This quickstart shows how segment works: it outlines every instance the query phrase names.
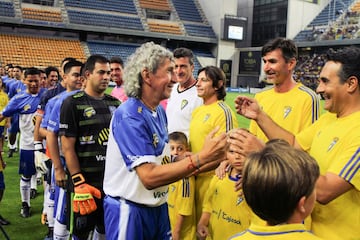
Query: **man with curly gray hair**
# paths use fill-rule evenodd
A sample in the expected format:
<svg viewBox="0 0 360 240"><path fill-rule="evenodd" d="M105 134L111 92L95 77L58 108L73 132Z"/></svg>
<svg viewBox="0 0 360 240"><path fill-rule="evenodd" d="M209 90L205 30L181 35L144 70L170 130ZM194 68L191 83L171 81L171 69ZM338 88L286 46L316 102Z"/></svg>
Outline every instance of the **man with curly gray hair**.
<svg viewBox="0 0 360 240"><path fill-rule="evenodd" d="M175 80L173 53L159 45L149 42L140 46L133 55L129 58L124 71L124 87L129 99L116 110L110 124L110 131L106 157L104 183L104 191L106 195L104 202L106 235L106 239L171 239L171 233L168 214L168 208L166 203L168 190L168 184L181 179L197 171L203 166L212 161L225 158L226 135L221 133L218 137L213 137L218 129L212 132L207 138L205 146L198 154L189 154L182 160L171 162L170 157L170 149L168 141L167 121L165 110L159 105L160 101L169 97Z"/></svg>

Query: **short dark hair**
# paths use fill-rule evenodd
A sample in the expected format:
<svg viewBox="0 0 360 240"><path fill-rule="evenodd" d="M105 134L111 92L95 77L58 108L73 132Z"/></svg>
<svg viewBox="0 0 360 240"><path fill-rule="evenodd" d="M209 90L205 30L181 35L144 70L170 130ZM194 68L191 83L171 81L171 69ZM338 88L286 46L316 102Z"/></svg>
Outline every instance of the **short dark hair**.
<svg viewBox="0 0 360 240"><path fill-rule="evenodd" d="M91 55L87 60L84 65L84 71L88 71L92 73L95 68L95 64L98 63L109 63L109 60L105 57L101 55L97 55L97 54L95 55Z"/></svg>
<svg viewBox="0 0 360 240"><path fill-rule="evenodd" d="M336 50L330 49L329 50L326 57L328 61L332 61L336 62L341 63L341 68L338 74L339 78L340 76L340 81L344 83L350 76L355 76L358 80L358 84L360 84L360 49L356 47L352 46Z"/></svg>
<svg viewBox="0 0 360 240"><path fill-rule="evenodd" d="M21 66L17 65L12 67L15 68L20 69L21 72L23 69Z"/></svg>
<svg viewBox="0 0 360 240"><path fill-rule="evenodd" d="M61 61L61 65L59 66L61 66L66 62L72 61L76 61L76 58L70 57L66 57Z"/></svg>
<svg viewBox="0 0 360 240"><path fill-rule="evenodd" d="M123 68L124 64L123 66L123 60L119 57L112 57L110 60L110 65L111 63L115 63L120 64Z"/></svg>
<svg viewBox="0 0 360 240"><path fill-rule="evenodd" d="M194 57L193 53L190 49L182 47L180 48L176 48L173 52L174 58L180 58L185 57L189 58L189 61L190 65L194 65Z"/></svg>
<svg viewBox="0 0 360 240"><path fill-rule="evenodd" d="M178 141L185 145L187 148L188 146L188 141L187 136L182 132L176 131L169 134L169 142L170 140L174 141Z"/></svg>
<svg viewBox="0 0 360 240"><path fill-rule="evenodd" d="M65 74L69 73L72 67L82 67L83 65L83 63L79 61L75 60L74 61L70 61L68 62L64 65L64 69L63 70Z"/></svg>
<svg viewBox="0 0 360 240"><path fill-rule="evenodd" d="M53 66L49 66L45 69L45 73L47 77L51 74L50 73L54 71L57 72L57 73L59 77L59 72L58 68L57 68Z"/></svg>
<svg viewBox="0 0 360 240"><path fill-rule="evenodd" d="M200 73L204 71L206 76L212 80L212 85L214 88L218 88L216 91L218 101L219 100L224 100L226 95L226 91L225 87L226 83L226 77L224 72L219 68L215 66L208 66L201 68L198 72L198 77ZM222 79L223 83L221 87L219 84L219 81L221 81Z"/></svg>
<svg viewBox="0 0 360 240"><path fill-rule="evenodd" d="M25 79L28 75L40 75L40 71L39 69L34 67L29 67L31 68L27 68L25 71L24 75Z"/></svg>
<svg viewBox="0 0 360 240"><path fill-rule="evenodd" d="M271 40L265 44L262 48L261 53L262 51L262 57L263 57L268 53L273 51L277 49L280 49L284 58L286 62L293 58L297 59L298 52L297 48L295 44L292 40L284 38L279 37Z"/></svg>
<svg viewBox="0 0 360 240"><path fill-rule="evenodd" d="M242 181L243 187L243 192L246 200L253 212L270 225L276 225L286 222L292 215L300 199L305 196L309 197L314 190L316 182L319 176L319 167L315 159L303 150L296 149L283 140L279 139L273 139L266 144L265 148L260 151L252 153L247 157L244 168Z"/></svg>

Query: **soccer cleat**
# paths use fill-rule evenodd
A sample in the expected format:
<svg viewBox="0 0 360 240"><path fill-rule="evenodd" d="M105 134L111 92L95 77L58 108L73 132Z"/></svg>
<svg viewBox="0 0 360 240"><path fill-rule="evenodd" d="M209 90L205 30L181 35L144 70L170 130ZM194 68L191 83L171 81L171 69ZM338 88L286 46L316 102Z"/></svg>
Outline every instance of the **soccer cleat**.
<svg viewBox="0 0 360 240"><path fill-rule="evenodd" d="M30 208L26 202L22 202L22 206L21 211L20 213L23 218L27 218L30 217Z"/></svg>
<svg viewBox="0 0 360 240"><path fill-rule="evenodd" d="M8 158L11 158L13 155L15 151L15 149L9 149L8 154Z"/></svg>
<svg viewBox="0 0 360 240"><path fill-rule="evenodd" d="M5 219L0 215L0 225L8 225L11 223Z"/></svg>
<svg viewBox="0 0 360 240"><path fill-rule="evenodd" d="M37 196L37 190L35 189L31 189L30 192L30 198L33 199Z"/></svg>
<svg viewBox="0 0 360 240"><path fill-rule="evenodd" d="M47 235L45 236L44 240L53 240L53 228L49 228L48 231Z"/></svg>

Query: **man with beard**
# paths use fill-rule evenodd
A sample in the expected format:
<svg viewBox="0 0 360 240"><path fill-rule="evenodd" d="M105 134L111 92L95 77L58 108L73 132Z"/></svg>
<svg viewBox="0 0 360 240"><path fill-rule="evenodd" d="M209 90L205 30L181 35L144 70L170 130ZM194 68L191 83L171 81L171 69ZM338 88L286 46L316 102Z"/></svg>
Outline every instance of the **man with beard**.
<svg viewBox="0 0 360 240"><path fill-rule="evenodd" d="M112 57L110 60L111 80L115 82L116 84L110 95L118 99L122 102L125 102L127 99L128 98L126 94L122 85L123 85L123 60L119 57Z"/></svg>

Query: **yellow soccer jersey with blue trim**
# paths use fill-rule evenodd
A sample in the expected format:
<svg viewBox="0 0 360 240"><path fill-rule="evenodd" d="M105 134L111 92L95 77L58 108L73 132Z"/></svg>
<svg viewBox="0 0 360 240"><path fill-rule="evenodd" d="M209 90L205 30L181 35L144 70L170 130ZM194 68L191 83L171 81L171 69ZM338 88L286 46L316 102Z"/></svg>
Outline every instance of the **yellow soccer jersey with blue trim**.
<svg viewBox="0 0 360 240"><path fill-rule="evenodd" d="M316 121L319 116L319 99L315 92L298 82L295 87L286 93L278 93L272 88L256 94L255 98L266 113L280 126L292 133L295 134L299 132ZM249 131L265 142L269 140L254 120L250 124Z"/></svg>
<svg viewBox="0 0 360 240"><path fill-rule="evenodd" d="M9 101L8 96L5 92L1 91L0 92L0 111L1 113L4 108L5 108ZM5 126L6 122L5 118L4 121L3 119L0 123L0 126Z"/></svg>
<svg viewBox="0 0 360 240"><path fill-rule="evenodd" d="M317 235L326 239L332 240L333 239L350 240L360 239L360 111L342 118L337 118L335 114L327 113L322 116L317 122L296 136L297 141L303 149L308 151L318 162L320 169L320 174L323 175L330 173L337 175L354 186L352 189L325 205L317 203L312 213L312 231Z"/></svg>
<svg viewBox="0 0 360 240"><path fill-rule="evenodd" d="M303 224L288 224L272 226L262 226L251 224L248 230L239 233L230 238L232 240L263 240L267 239L272 240L321 240L322 238L317 237L312 233L306 230Z"/></svg>
<svg viewBox="0 0 360 240"><path fill-rule="evenodd" d="M173 183L169 185L168 200L169 220L170 218L171 229L174 229L177 220L177 216L181 215L185 216L184 222L183 222L181 230L180 238L186 240L196 240L196 226L195 203L195 176L190 176L190 177L182 179Z"/></svg>
<svg viewBox="0 0 360 240"><path fill-rule="evenodd" d="M251 216L250 210L244 198L238 196L238 192L234 191L235 182L239 179L230 178L227 173L226 177L220 180L217 176L213 177L207 190L203 204L203 212L211 213L208 227L210 236L208 236L207 240L211 239L215 240L220 239L227 239L238 232L248 228L250 224Z"/></svg>
<svg viewBox="0 0 360 240"><path fill-rule="evenodd" d="M195 109L192 114L192 118L190 124L190 139L191 151L195 153L199 152L202 148L206 137L216 126L220 126L220 129L217 134L218 135L221 133L227 132L234 128L238 128L238 124L235 113L232 110L224 101L218 101L214 103L209 105L203 105Z"/></svg>

